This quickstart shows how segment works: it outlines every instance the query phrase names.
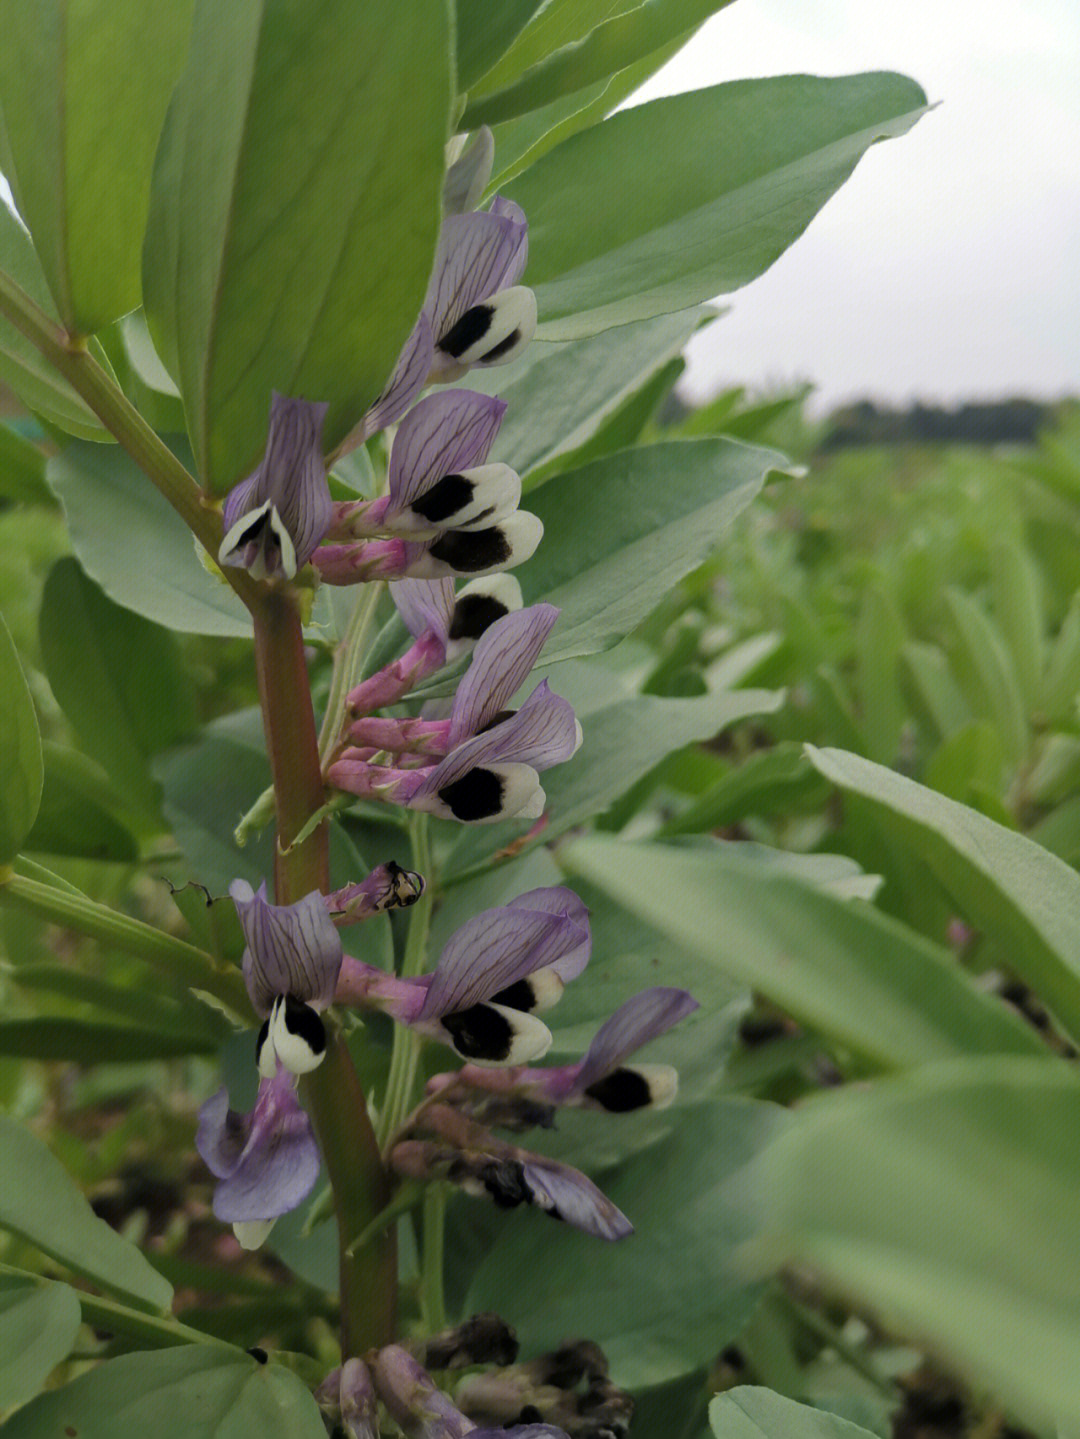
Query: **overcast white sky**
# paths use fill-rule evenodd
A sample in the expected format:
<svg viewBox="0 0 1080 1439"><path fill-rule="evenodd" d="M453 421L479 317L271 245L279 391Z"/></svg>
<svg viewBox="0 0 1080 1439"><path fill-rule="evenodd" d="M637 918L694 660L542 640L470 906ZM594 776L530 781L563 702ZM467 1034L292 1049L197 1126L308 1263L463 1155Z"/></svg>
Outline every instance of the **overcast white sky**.
<svg viewBox="0 0 1080 1439"><path fill-rule="evenodd" d="M931 100L944 102L903 138L874 147L804 235L764 276L732 297L732 311L692 344L685 387L697 398L735 381L760 387L807 378L818 384L818 407L865 395L899 403L914 398L944 401L1024 395L1051 398L1080 391L1080 5L1074 0L801 0L740 0L708 22L689 45L634 97L634 102L734 79L781 73L837 74L876 69L899 69L920 81Z"/></svg>

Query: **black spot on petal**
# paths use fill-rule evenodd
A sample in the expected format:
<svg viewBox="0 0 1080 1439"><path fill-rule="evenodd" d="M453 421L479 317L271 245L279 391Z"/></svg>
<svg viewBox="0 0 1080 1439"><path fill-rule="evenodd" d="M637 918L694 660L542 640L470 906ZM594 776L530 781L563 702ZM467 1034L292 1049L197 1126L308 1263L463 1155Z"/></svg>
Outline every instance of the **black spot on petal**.
<svg viewBox="0 0 1080 1439"><path fill-rule="evenodd" d="M462 822L474 822L499 814L502 808L504 788L502 779L492 771L477 767L459 779L441 788L438 792L439 797L447 806L455 818Z"/></svg>
<svg viewBox="0 0 1080 1439"><path fill-rule="evenodd" d="M647 1079L637 1071L627 1068L618 1068L583 1091L607 1110L614 1113L626 1113L648 1106L652 1101L652 1091Z"/></svg>
<svg viewBox="0 0 1080 1439"><path fill-rule="evenodd" d="M485 362L489 362L502 356L518 344L521 334L520 328L515 328L511 333L498 343L478 358Z"/></svg>
<svg viewBox="0 0 1080 1439"><path fill-rule="evenodd" d="M448 519L462 510L472 501L475 484L460 474L452 473L442 477L423 494L413 501L410 507L416 514L434 524Z"/></svg>
<svg viewBox="0 0 1080 1439"><path fill-rule="evenodd" d="M319 1015L311 1006L288 995L284 1001L284 1020L286 1030L303 1041L316 1056L325 1052L327 1042L325 1027Z"/></svg>
<svg viewBox="0 0 1080 1439"><path fill-rule="evenodd" d="M489 626L509 613L508 608L492 596L480 594L462 596L455 604L448 633L451 640L478 639Z"/></svg>
<svg viewBox="0 0 1080 1439"><path fill-rule="evenodd" d="M486 1004L480 1003L463 1010L442 1016L441 1023L453 1039L454 1048L463 1058L472 1059L503 1060L509 1056L515 1031L508 1019Z"/></svg>
<svg viewBox="0 0 1080 1439"><path fill-rule="evenodd" d="M532 1203L533 1195L524 1178L522 1165L515 1161L498 1161L492 1160L482 1165L477 1176L497 1206L503 1208L514 1208L524 1203Z"/></svg>
<svg viewBox="0 0 1080 1439"><path fill-rule="evenodd" d="M456 571L464 574L488 569L503 564L511 558L512 548L503 530L498 525L483 530L451 530L440 536L430 548L430 553Z"/></svg>
<svg viewBox="0 0 1080 1439"><path fill-rule="evenodd" d="M528 979L522 979L490 996L491 1002L525 1013L531 1012L536 1007L536 994Z"/></svg>
<svg viewBox="0 0 1080 1439"><path fill-rule="evenodd" d="M437 343L437 348L453 358L457 359L484 337L490 327L495 308L487 304L479 304L467 311Z"/></svg>
<svg viewBox="0 0 1080 1439"><path fill-rule="evenodd" d="M270 1022L268 1017L262 1024L258 1032L256 1043L256 1063L258 1066L263 1048L268 1038Z"/></svg>
<svg viewBox="0 0 1080 1439"><path fill-rule="evenodd" d="M266 1350L257 1346L248 1349L247 1352L258 1364L264 1365L268 1363L268 1355Z"/></svg>

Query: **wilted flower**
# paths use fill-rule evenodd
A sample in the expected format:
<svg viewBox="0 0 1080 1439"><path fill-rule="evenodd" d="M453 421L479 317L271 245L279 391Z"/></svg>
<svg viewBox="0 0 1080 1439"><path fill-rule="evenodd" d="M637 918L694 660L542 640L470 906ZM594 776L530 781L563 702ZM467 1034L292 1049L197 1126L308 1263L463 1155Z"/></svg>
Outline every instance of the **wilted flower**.
<svg viewBox="0 0 1080 1439"><path fill-rule="evenodd" d="M371 871L365 880L348 885L325 896L324 902L334 924L339 928L397 909L411 906L423 895L426 885L424 877L414 871L407 871L393 860Z"/></svg>
<svg viewBox="0 0 1080 1439"><path fill-rule="evenodd" d="M264 1020L257 1044L258 1066L263 1076L274 1075L278 1059L291 1073L305 1073L320 1063L325 1053L326 1033L319 1011L331 1005L342 960L341 942L323 896L317 891L290 905L278 906L267 902L265 882L256 893L245 880L237 880L229 887L247 941L243 957L243 974L254 1009Z"/></svg>
<svg viewBox="0 0 1080 1439"><path fill-rule="evenodd" d="M634 1232L630 1221L585 1175L568 1165L507 1143L448 1106L435 1104L419 1112L413 1132L432 1135L425 1139L407 1138L396 1144L390 1154L390 1163L397 1172L409 1178L424 1181L444 1179L476 1197L489 1197L499 1208L512 1208L525 1204L596 1237L613 1242Z"/></svg>
<svg viewBox="0 0 1080 1439"><path fill-rule="evenodd" d="M248 569L255 579L291 578L308 562L330 525L333 513L322 449L322 429L328 405L289 398L273 392L265 457L253 474L234 487L225 500L223 518L225 533L218 552L219 564Z"/></svg>
<svg viewBox="0 0 1080 1439"><path fill-rule="evenodd" d="M411 1439L505 1439L508 1435L518 1439L569 1439L564 1431L546 1423L534 1423L494 1428L478 1428L439 1390L420 1364L405 1348L394 1345L380 1350L375 1363L374 1378L378 1393L392 1418Z"/></svg>
<svg viewBox="0 0 1080 1439"><path fill-rule="evenodd" d="M263 1241L276 1218L300 1204L315 1184L320 1168L319 1152L309 1120L296 1099L293 1079L280 1064L273 1075L261 1079L254 1111L245 1115L230 1109L228 1091L222 1088L201 1107L195 1145L211 1172L220 1180L212 1199L215 1217L233 1224L241 1244L252 1249Z"/></svg>

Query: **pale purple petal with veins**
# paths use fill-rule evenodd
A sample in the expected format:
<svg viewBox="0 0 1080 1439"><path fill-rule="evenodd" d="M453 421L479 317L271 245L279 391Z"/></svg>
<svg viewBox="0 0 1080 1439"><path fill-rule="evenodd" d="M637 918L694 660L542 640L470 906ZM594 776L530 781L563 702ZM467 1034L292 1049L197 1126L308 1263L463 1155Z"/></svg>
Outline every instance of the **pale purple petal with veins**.
<svg viewBox="0 0 1080 1439"><path fill-rule="evenodd" d="M371 436L394 422L407 410L423 389L432 364L434 343L430 322L426 314L421 313L402 350L384 390L365 414L360 423L338 450L337 454L344 454L362 444Z"/></svg>
<svg viewBox="0 0 1080 1439"><path fill-rule="evenodd" d="M432 395L416 404L401 423L392 445L388 473L390 504L387 515L395 515L442 478L483 463L498 432L507 402L468 390L452 389Z"/></svg>
<svg viewBox="0 0 1080 1439"><path fill-rule="evenodd" d="M528 232L520 211L505 213L508 203L495 200L491 211L449 216L444 219L432 274L423 308L430 319L436 344L468 310L502 289L515 285L524 270L528 249Z"/></svg>
<svg viewBox="0 0 1080 1439"><path fill-rule="evenodd" d="M579 735L573 709L569 702L551 693L547 681L542 681L515 715L457 747L433 770L425 772L423 783L413 791L412 798L435 794L463 777L474 769L493 764L525 764L538 771L568 760L578 747Z"/></svg>
<svg viewBox="0 0 1080 1439"><path fill-rule="evenodd" d="M247 942L243 958L243 974L255 1012L266 1018L277 996L289 995L319 1010L332 1002L342 957L341 942L322 896L317 890L292 905L276 906L267 902L265 881L256 893L246 881L236 880L229 886Z"/></svg>
<svg viewBox="0 0 1080 1439"><path fill-rule="evenodd" d="M576 893L563 885L539 888L521 895L508 903L509 908L563 914L583 932L584 939L551 962L551 966L565 983L577 978L587 966L591 952L591 935L589 927L588 908Z"/></svg>
<svg viewBox="0 0 1080 1439"><path fill-rule="evenodd" d="M560 613L559 609L549 604L539 604L507 615L489 627L478 641L470 665L455 694L451 716L449 743L452 748L480 731L503 710L531 672L538 656Z"/></svg>
<svg viewBox="0 0 1080 1439"><path fill-rule="evenodd" d="M270 501L293 542L298 569L306 563L331 524L333 512L322 449L322 429L328 405L292 398L273 392L266 447L262 461L252 475L234 487L224 502L223 527L227 534L241 517ZM243 550L220 556L221 563L244 567Z"/></svg>
<svg viewBox="0 0 1080 1439"><path fill-rule="evenodd" d="M534 1205L575 1228L609 1241L620 1240L633 1232L633 1226L624 1214L583 1174L567 1165L541 1156L524 1156L522 1163L522 1176L533 1196Z"/></svg>
<svg viewBox="0 0 1080 1439"><path fill-rule="evenodd" d="M503 907L479 913L459 928L447 943L436 966L420 1017L424 1020L462 1011L505 989L584 941L585 936L580 925L562 915Z"/></svg>
<svg viewBox="0 0 1080 1439"><path fill-rule="evenodd" d="M475 1426L437 1387L417 1360L402 1347L392 1345L381 1348L375 1361L374 1378L377 1390L390 1415L404 1431L415 1439L465 1439L466 1434L475 1433Z"/></svg>
<svg viewBox="0 0 1080 1439"><path fill-rule="evenodd" d="M454 609L455 595L453 578L446 577L434 580L406 579L391 582L389 589L391 597L410 633L417 639L429 630L437 635L445 646Z"/></svg>
<svg viewBox="0 0 1080 1439"><path fill-rule="evenodd" d="M580 1093L620 1066L629 1055L651 1040L665 1033L700 1006L687 991L672 987L655 987L642 992L630 999L611 1015L595 1036L577 1070L573 1090Z"/></svg>
<svg viewBox="0 0 1080 1439"><path fill-rule="evenodd" d="M275 1078L261 1080L254 1110L246 1115L229 1109L228 1092L223 1088L201 1107L196 1142L199 1153L220 1182L215 1191L212 1210L219 1219L230 1223L274 1218L295 1208L307 1196L317 1180L320 1167L319 1153L309 1119L296 1100L291 1076L280 1067Z"/></svg>

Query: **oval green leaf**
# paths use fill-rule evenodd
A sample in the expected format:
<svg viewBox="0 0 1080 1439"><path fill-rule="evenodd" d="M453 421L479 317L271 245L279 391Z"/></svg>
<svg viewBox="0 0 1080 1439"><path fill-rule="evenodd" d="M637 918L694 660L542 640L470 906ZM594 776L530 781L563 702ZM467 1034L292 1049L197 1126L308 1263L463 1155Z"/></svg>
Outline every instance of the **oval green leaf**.
<svg viewBox="0 0 1080 1439"><path fill-rule="evenodd" d="M0 1227L13 1232L94 1285L140 1307L156 1311L168 1311L172 1301L172 1286L150 1265L137 1248L98 1218L64 1169L44 1144L15 1120L0 1115L0 1171L5 1177L0 1189Z"/></svg>
<svg viewBox="0 0 1080 1439"><path fill-rule="evenodd" d="M959 1060L811 1101L747 1176L747 1191L760 1208L763 1232L759 1255L762 1262L811 1264L831 1283L872 1308L886 1325L929 1346L1033 1428L1057 1420L1080 1422L1074 1355L1080 1350L1080 1255L1075 1240L1080 1221L1080 1082L1073 1068L1048 1058Z"/></svg>
<svg viewBox="0 0 1080 1439"><path fill-rule="evenodd" d="M864 798L885 827L908 844L914 857L927 864L970 922L994 936L996 943L1008 953L1014 970L1054 1012L1075 1040L1080 1037L1080 877L1073 869L1035 842L965 806L892 771L844 751L807 746L807 754L820 773L841 789Z"/></svg>
<svg viewBox="0 0 1080 1439"><path fill-rule="evenodd" d="M0 864L9 864L21 848L35 821L41 800L43 780L42 746L34 707L14 644L4 622L0 616L0 772L4 777L0 800Z"/></svg>
<svg viewBox="0 0 1080 1439"><path fill-rule="evenodd" d="M9 182L31 233L62 322L70 332L90 334L139 305L141 245L148 207L151 169L168 101L186 55L194 0L173 0L160 7L131 0L0 0L0 28L6 39L0 50L0 95L8 141Z"/></svg>
<svg viewBox="0 0 1080 1439"><path fill-rule="evenodd" d="M63 1283L42 1284L0 1276L0 1413L30 1399L39 1391L52 1370L70 1352L81 1321L81 1309L74 1289Z"/></svg>
<svg viewBox="0 0 1080 1439"><path fill-rule="evenodd" d="M712 1399L709 1409L709 1422L716 1439L759 1439L768 1435L783 1435L785 1439L875 1439L871 1432L838 1416L795 1401L768 1389L752 1386L739 1386Z"/></svg>
<svg viewBox="0 0 1080 1439"><path fill-rule="evenodd" d="M264 448L272 390L329 403L325 441L331 447L350 430L383 387L423 301L437 236L450 103L451 44L447 0L402 0L393 6L358 4L353 0L198 0L189 61L167 117L155 168L144 261L145 310L157 349L182 392L200 477L220 493L252 468Z"/></svg>
<svg viewBox="0 0 1080 1439"><path fill-rule="evenodd" d="M1043 1046L1037 1035L1001 1002L977 989L947 952L871 907L842 899L779 872L767 873L739 858L736 845L718 843L708 850L634 844L596 836L572 842L559 851L559 863L572 875L579 874L704 961L757 990L804 1023L875 1067L903 1067L967 1053L1038 1053Z"/></svg>
<svg viewBox="0 0 1080 1439"><path fill-rule="evenodd" d="M736 82L659 100L623 112L566 140L506 187L507 195L523 207L530 223L530 256L526 279L536 292L542 338L569 339L689 306L735 290L761 274L798 237L874 141L904 134L926 110L926 96L916 83L897 74L873 73L839 78L788 76ZM566 224L568 214L584 217L581 225Z"/></svg>
<svg viewBox="0 0 1080 1439"><path fill-rule="evenodd" d="M297 1377L279 1365L260 1364L248 1355L214 1343L132 1354L113 1360L40 1397L16 1413L5 1426L5 1439L51 1439L74 1432L81 1439L116 1439L120 1435L152 1435L159 1439L323 1439L326 1431L311 1393Z"/></svg>

